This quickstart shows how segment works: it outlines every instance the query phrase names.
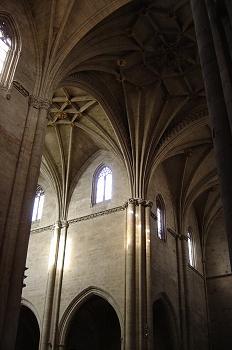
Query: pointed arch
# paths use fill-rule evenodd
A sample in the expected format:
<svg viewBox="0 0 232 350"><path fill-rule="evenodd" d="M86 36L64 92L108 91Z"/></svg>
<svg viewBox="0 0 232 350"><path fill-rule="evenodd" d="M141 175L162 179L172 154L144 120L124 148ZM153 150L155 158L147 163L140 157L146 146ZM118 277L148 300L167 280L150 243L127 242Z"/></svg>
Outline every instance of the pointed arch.
<svg viewBox="0 0 232 350"><path fill-rule="evenodd" d="M65 343L69 328L75 314L90 298L94 296L98 296L105 300L111 305L115 312L117 316L119 322L121 333L121 338L123 338L123 321L119 307L117 303L112 296L101 289L93 286L90 286L75 297L65 311L61 319L61 321L59 327L59 334L58 336L59 340L58 340L60 345L65 345Z"/></svg>
<svg viewBox="0 0 232 350"><path fill-rule="evenodd" d="M20 56L21 50L21 38L18 29L14 20L12 16L8 13L4 12L0 12L0 85L1 89L9 90L13 81L14 76L18 61Z"/></svg>
<svg viewBox="0 0 232 350"><path fill-rule="evenodd" d="M92 187L92 205L111 200L112 196L112 171L109 167L104 164L101 164L95 171L93 176Z"/></svg>
<svg viewBox="0 0 232 350"><path fill-rule="evenodd" d="M15 350L27 349L34 350L38 350L39 346L40 332L39 324L37 319L33 311L27 306L22 304L20 310L20 312L17 333L15 346Z"/></svg>
<svg viewBox="0 0 232 350"><path fill-rule="evenodd" d="M180 347L180 338L179 327L175 311L173 306L170 300L164 292L157 295L153 303L153 342L154 348L165 350L178 350Z"/></svg>

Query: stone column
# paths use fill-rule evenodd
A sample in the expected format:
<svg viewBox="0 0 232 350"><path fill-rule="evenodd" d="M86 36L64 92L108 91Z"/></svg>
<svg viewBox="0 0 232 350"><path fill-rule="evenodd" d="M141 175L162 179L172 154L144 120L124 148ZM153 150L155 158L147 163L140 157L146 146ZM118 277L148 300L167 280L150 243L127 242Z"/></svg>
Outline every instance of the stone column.
<svg viewBox="0 0 232 350"><path fill-rule="evenodd" d="M13 350L16 337L18 320L21 300L22 285L31 223L31 216L40 166L47 121L47 115L50 104L49 100L35 96L30 96L27 117L22 139L18 161L15 171L13 186L11 192L11 200L8 209L3 233L0 244L1 247L0 258L0 350Z"/></svg>
<svg viewBox="0 0 232 350"><path fill-rule="evenodd" d="M191 0L193 14L202 70L206 93L212 129L212 133L219 179L219 183L225 220L225 221L231 266L232 266L232 180L232 139L230 125L225 101L220 74L220 70L224 67L220 67L215 53L215 49L207 11L205 1L203 0Z"/></svg>
<svg viewBox="0 0 232 350"><path fill-rule="evenodd" d="M126 252L126 272L125 277L126 289L125 312L125 350L129 350L136 349L136 345L135 338L136 338L135 325L136 308L135 301L135 205L136 201L132 198L128 200L127 213L127 225L126 248L125 246Z"/></svg>
<svg viewBox="0 0 232 350"><path fill-rule="evenodd" d="M141 199L130 199L127 210L127 238L126 261L126 325L125 334L126 340L125 349L130 350L145 350L152 349L152 315L150 273L151 269L150 252L150 210L151 202Z"/></svg>
<svg viewBox="0 0 232 350"><path fill-rule="evenodd" d="M153 348L153 309L151 291L151 246L150 223L150 213L152 205L152 201L146 201L145 204L145 248L146 270L146 319L144 327L144 333L146 344L146 349L148 350L152 350Z"/></svg>
<svg viewBox="0 0 232 350"><path fill-rule="evenodd" d="M59 249L58 259L57 266L57 271L56 286L54 298L53 311L53 318L51 334L51 343L54 349L58 348L57 347L56 343L59 319L60 309L60 305L62 286L64 268L65 256L66 248L67 234L69 225L67 220L63 220L61 225L62 225L60 238Z"/></svg>
<svg viewBox="0 0 232 350"><path fill-rule="evenodd" d="M144 220L144 208L145 200L136 200L136 212L135 216L136 222L136 229L135 227L136 235L136 271L135 275L136 283L136 315L137 313L136 321L137 325L136 330L136 339L137 337L136 343L139 349L143 349L144 339L144 331L146 316L145 292L146 288L145 284L146 280L145 272L146 274L145 265L145 242L144 227L145 229Z"/></svg>
<svg viewBox="0 0 232 350"><path fill-rule="evenodd" d="M186 249L186 245L183 244L183 238L184 240L186 236L176 235L176 240L177 262L178 278L179 298L180 317L181 337L181 345L182 345L181 349L186 350L188 350L187 331L186 310L186 302L185 297L186 299L185 290L185 286L187 282L186 279L184 272L185 268L184 269L184 264L186 264L186 256L187 255L183 254L183 249Z"/></svg>
<svg viewBox="0 0 232 350"><path fill-rule="evenodd" d="M189 262L188 247L188 240L187 236L182 234L181 236L180 234L181 247L182 259L183 273L184 293L184 300L185 312L183 316L185 317L186 326L182 325L183 327L182 329L184 333L182 334L185 336L184 341L184 346L188 345L187 346L187 350L193 350L192 339L191 333L193 330L191 326L190 310L189 299L189 293L188 272L188 266Z"/></svg>
<svg viewBox="0 0 232 350"><path fill-rule="evenodd" d="M61 230L61 222L57 221L54 225L54 229L53 236L51 242L48 271L47 283L45 301L43 318L41 334L40 341L40 350L48 350L51 343L50 334L52 318L53 305L54 295L55 283L57 267L58 256L60 236Z"/></svg>

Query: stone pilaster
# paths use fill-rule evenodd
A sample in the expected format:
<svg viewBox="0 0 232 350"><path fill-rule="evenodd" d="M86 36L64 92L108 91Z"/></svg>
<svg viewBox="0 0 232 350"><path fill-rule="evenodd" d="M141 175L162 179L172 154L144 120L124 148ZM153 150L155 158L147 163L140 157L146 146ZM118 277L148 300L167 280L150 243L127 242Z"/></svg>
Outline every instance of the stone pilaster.
<svg viewBox="0 0 232 350"><path fill-rule="evenodd" d="M150 250L150 208L152 203L143 199L136 199L129 199L127 210L127 236L126 259L126 317L125 340L125 349L134 349L139 350L152 349L152 315L151 294L150 275L151 271Z"/></svg>
<svg viewBox="0 0 232 350"><path fill-rule="evenodd" d="M48 350L48 343L51 343L50 334L52 317L53 307L54 296L55 284L57 268L58 255L61 230L61 222L57 221L54 225L54 229L53 236L51 242L49 261L48 272L45 303L44 308L44 313L43 318L41 335L40 342L40 350Z"/></svg>
<svg viewBox="0 0 232 350"><path fill-rule="evenodd" d="M58 348L57 347L57 335L59 318L60 310L60 305L62 286L64 268L66 247L67 237L67 236L69 224L67 220L65 220L61 222L61 232L59 246L59 251L57 264L56 279L56 285L54 297L53 311L52 320L52 328L50 333L51 335L51 343L54 349Z"/></svg>
<svg viewBox="0 0 232 350"><path fill-rule="evenodd" d="M23 133L17 165L15 169L14 182L11 191L11 200L8 209L4 228L1 234L0 275L0 297L1 301L0 306L0 350L13 350L16 336L18 319L21 300L22 282L26 258L30 230L32 209L39 172L43 146L47 122L47 107L49 103L47 99L39 98L39 109L35 109L31 103L29 102L24 131Z"/></svg>

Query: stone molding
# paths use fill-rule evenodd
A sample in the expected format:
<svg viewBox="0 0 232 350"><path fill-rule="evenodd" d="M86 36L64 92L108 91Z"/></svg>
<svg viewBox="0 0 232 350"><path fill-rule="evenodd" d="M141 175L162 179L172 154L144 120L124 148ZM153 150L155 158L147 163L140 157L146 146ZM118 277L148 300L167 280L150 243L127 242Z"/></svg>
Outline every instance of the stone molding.
<svg viewBox="0 0 232 350"><path fill-rule="evenodd" d="M33 229L31 230L31 234L39 233L50 230L53 230L55 226L61 228L65 227L69 227L71 224L92 219L102 216L125 210L126 206L125 203L124 205L117 207L109 209L99 212L91 214L77 218L66 221L64 220L65 221L56 222L55 225L50 225L48 226L42 227L37 229Z"/></svg>
<svg viewBox="0 0 232 350"><path fill-rule="evenodd" d="M178 234L173 231L172 229L168 228L167 227L167 232L168 232L175 238L180 238Z"/></svg>
<svg viewBox="0 0 232 350"><path fill-rule="evenodd" d="M15 89L16 89L25 97L29 96L29 92L18 82L17 81L13 81L13 85Z"/></svg>
<svg viewBox="0 0 232 350"><path fill-rule="evenodd" d="M29 105L36 109L44 109L48 111L49 111L51 103L51 101L49 99L34 95L30 95L29 98L29 102L28 100Z"/></svg>
<svg viewBox="0 0 232 350"><path fill-rule="evenodd" d="M200 277L204 280L205 280L205 277L198 271L192 266L189 264L188 263L188 267Z"/></svg>
<svg viewBox="0 0 232 350"><path fill-rule="evenodd" d="M102 216L114 213L116 212L125 210L125 205L123 205L121 206L109 209L99 212L91 214L81 217L69 220L68 222L69 224L70 225L77 222L84 221L96 218Z"/></svg>
<svg viewBox="0 0 232 350"><path fill-rule="evenodd" d="M157 221L157 215L153 212L151 210L151 218Z"/></svg>
<svg viewBox="0 0 232 350"><path fill-rule="evenodd" d="M181 240L183 240L188 241L188 237L186 235L182 234L181 234L177 236L179 237L178 238Z"/></svg>

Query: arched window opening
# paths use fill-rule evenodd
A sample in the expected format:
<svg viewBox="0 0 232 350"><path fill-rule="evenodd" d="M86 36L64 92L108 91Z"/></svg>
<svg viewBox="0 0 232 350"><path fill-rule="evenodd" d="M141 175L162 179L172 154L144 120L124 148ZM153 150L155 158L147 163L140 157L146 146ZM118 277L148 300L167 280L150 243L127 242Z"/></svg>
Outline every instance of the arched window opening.
<svg viewBox="0 0 232 350"><path fill-rule="evenodd" d="M16 28L15 22L10 14L0 12L0 87L4 89L9 90L13 81L14 75L20 55L21 49L21 41L20 37Z"/></svg>
<svg viewBox="0 0 232 350"><path fill-rule="evenodd" d="M7 54L11 47L11 41L10 34L7 28L6 22L2 20L0 22L0 74L2 74L4 63L5 63Z"/></svg>
<svg viewBox="0 0 232 350"><path fill-rule="evenodd" d="M95 203L98 203L106 201L111 199L112 193L112 173L111 169L105 166L103 168L102 167L98 173L97 171L95 182L96 180L96 185L95 189L96 189L95 199Z"/></svg>
<svg viewBox="0 0 232 350"><path fill-rule="evenodd" d="M190 229L189 227L187 236L188 240L188 249L189 259L189 263L193 268L194 266L194 252L193 239L191 227Z"/></svg>
<svg viewBox="0 0 232 350"><path fill-rule="evenodd" d="M32 216L32 221L40 220L42 216L42 211L43 207L44 199L45 190L39 185L37 185L36 195L35 197Z"/></svg>
<svg viewBox="0 0 232 350"><path fill-rule="evenodd" d="M156 207L157 225L157 235L159 239L164 241L165 239L165 227L164 223L165 213L165 209L163 201L161 196L159 194L156 199Z"/></svg>

